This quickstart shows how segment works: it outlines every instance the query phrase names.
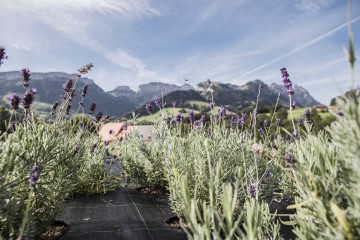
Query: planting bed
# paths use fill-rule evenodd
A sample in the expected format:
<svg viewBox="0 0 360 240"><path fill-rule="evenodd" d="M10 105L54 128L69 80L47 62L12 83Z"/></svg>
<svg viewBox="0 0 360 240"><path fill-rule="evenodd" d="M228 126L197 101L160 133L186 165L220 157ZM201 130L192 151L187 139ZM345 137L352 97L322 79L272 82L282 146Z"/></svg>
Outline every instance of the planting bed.
<svg viewBox="0 0 360 240"><path fill-rule="evenodd" d="M167 225L165 221L174 215L169 208L166 197L160 194L147 194L135 189L121 189L106 195L86 196L79 196L67 202L65 208L58 218L68 224L68 229L64 235L58 239L95 239L99 240L104 239L154 239L158 240L163 239L171 239L175 240L186 239L186 234L180 229L172 228Z"/></svg>

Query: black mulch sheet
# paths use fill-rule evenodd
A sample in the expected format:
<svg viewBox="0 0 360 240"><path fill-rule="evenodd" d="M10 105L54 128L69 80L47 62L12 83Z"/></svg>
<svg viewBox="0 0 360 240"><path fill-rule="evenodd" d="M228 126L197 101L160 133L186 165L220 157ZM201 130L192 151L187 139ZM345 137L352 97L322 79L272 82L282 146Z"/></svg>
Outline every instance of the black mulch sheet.
<svg viewBox="0 0 360 240"><path fill-rule="evenodd" d="M171 228L164 222L169 218L174 216L170 209L165 195L148 194L142 193L134 189L122 189L105 195L89 196L79 196L66 202L65 208L57 219L67 223L69 227L63 236L57 239L66 240L74 239L95 240L127 239L138 240L176 240L187 239L186 235L181 229Z"/></svg>

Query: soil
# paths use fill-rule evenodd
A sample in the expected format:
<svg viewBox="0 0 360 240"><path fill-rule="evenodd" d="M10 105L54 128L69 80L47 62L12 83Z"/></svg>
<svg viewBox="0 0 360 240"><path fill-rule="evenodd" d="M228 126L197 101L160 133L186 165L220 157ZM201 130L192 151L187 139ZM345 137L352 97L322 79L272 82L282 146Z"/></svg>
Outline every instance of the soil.
<svg viewBox="0 0 360 240"><path fill-rule="evenodd" d="M42 235L38 238L36 239L43 240L54 240L58 238L64 234L68 228L68 226L65 222L57 220L55 221L54 221Z"/></svg>

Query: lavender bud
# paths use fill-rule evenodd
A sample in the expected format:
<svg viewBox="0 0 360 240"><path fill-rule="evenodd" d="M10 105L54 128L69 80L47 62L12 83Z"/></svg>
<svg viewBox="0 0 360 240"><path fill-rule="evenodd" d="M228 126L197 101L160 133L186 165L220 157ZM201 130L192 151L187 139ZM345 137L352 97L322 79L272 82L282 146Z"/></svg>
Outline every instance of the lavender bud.
<svg viewBox="0 0 360 240"><path fill-rule="evenodd" d="M87 93L88 88L88 84L85 84L82 90L82 97L85 97Z"/></svg>
<svg viewBox="0 0 360 240"><path fill-rule="evenodd" d="M122 126L122 129L127 130L128 126L127 122L124 122Z"/></svg>
<svg viewBox="0 0 360 240"><path fill-rule="evenodd" d="M170 125L173 126L176 124L176 121L173 117L170 121Z"/></svg>
<svg viewBox="0 0 360 240"><path fill-rule="evenodd" d="M264 131L263 128L259 128L258 131L261 136L264 135Z"/></svg>
<svg viewBox="0 0 360 240"><path fill-rule="evenodd" d="M265 129L268 129L269 128L269 124L268 120L264 120L264 121L263 125Z"/></svg>
<svg viewBox="0 0 360 240"><path fill-rule="evenodd" d="M29 82L31 78L30 79L31 73L30 75L30 70L26 68L25 68L21 70L21 74L23 82L23 86L26 87L30 86L29 85Z"/></svg>
<svg viewBox="0 0 360 240"><path fill-rule="evenodd" d="M296 139L298 136L298 131L294 130L293 135Z"/></svg>
<svg viewBox="0 0 360 240"><path fill-rule="evenodd" d="M300 126L303 124L303 117L300 117L297 122L297 125Z"/></svg>
<svg viewBox="0 0 360 240"><path fill-rule="evenodd" d="M178 112L177 116L176 114L176 120L177 122L181 122L183 119L184 118L181 112Z"/></svg>
<svg viewBox="0 0 360 240"><path fill-rule="evenodd" d="M70 92L72 90L74 82L72 79L68 79L63 85L63 88L65 92Z"/></svg>
<svg viewBox="0 0 360 240"><path fill-rule="evenodd" d="M255 198L256 196L257 191L257 187L256 183L252 183L248 185L248 190L247 188L248 194L248 196L251 198Z"/></svg>
<svg viewBox="0 0 360 240"><path fill-rule="evenodd" d="M16 93L12 93L14 94L10 94L8 98L10 101L11 109L17 110L19 107L19 106L21 99Z"/></svg>
<svg viewBox="0 0 360 240"><path fill-rule="evenodd" d="M190 122L193 122L194 118L194 112L195 111L191 110L189 112L189 118Z"/></svg>
<svg viewBox="0 0 360 240"><path fill-rule="evenodd" d="M79 74L78 76L81 74L85 74L89 72L93 67L93 65L94 64L91 63L87 64L79 69L78 70Z"/></svg>
<svg viewBox="0 0 360 240"><path fill-rule="evenodd" d="M105 146L109 145L109 141L107 140L105 140L104 143Z"/></svg>
<svg viewBox="0 0 360 240"><path fill-rule="evenodd" d="M306 110L304 111L304 115L306 119L307 124L308 123L311 123L310 110Z"/></svg>
<svg viewBox="0 0 360 240"><path fill-rule="evenodd" d="M296 102L294 101L292 101L291 105L291 109L294 110L296 106Z"/></svg>
<svg viewBox="0 0 360 240"><path fill-rule="evenodd" d="M37 180L38 182L39 176L39 170L40 170L39 166L35 165L31 168L31 173L29 179L29 186L30 188L34 188L36 185Z"/></svg>
<svg viewBox="0 0 360 240"><path fill-rule="evenodd" d="M281 119L277 118L276 119L276 127L280 127L281 125Z"/></svg>
<svg viewBox="0 0 360 240"><path fill-rule="evenodd" d="M290 96L294 94L294 92L292 86L292 82L290 81L288 72L287 72L286 68L283 68L280 70L282 75L284 86L286 90L288 96Z"/></svg>
<svg viewBox="0 0 360 240"><path fill-rule="evenodd" d="M95 118L97 120L95 122L97 123L101 120L102 116L103 115L101 111L99 112L98 112Z"/></svg>
<svg viewBox="0 0 360 240"><path fill-rule="evenodd" d="M294 157L291 153L289 153L285 155L285 165L288 166L293 166L296 161Z"/></svg>
<svg viewBox="0 0 360 240"><path fill-rule="evenodd" d="M172 107L175 108L177 103L178 102L174 101L172 103Z"/></svg>
<svg viewBox="0 0 360 240"><path fill-rule="evenodd" d="M3 61L1 61L8 58L8 56L6 56L5 48L2 46L0 46L0 67L2 63L3 65Z"/></svg>
<svg viewBox="0 0 360 240"><path fill-rule="evenodd" d="M58 106L58 102L57 101L53 103L52 110L51 108L52 113L54 113Z"/></svg>
<svg viewBox="0 0 360 240"><path fill-rule="evenodd" d="M84 129L85 126L83 121L80 121L79 123L79 127L82 129Z"/></svg>
<svg viewBox="0 0 360 240"><path fill-rule="evenodd" d="M149 114L151 114L153 111L152 105L150 104L146 104L146 109Z"/></svg>
<svg viewBox="0 0 360 240"><path fill-rule="evenodd" d="M223 119L227 118L226 117L226 113L227 109L224 107L222 105L218 111L218 115Z"/></svg>
<svg viewBox="0 0 360 240"><path fill-rule="evenodd" d="M156 99L155 101L155 105L160 108L161 108L162 104L161 105L161 100L160 99Z"/></svg>
<svg viewBox="0 0 360 240"><path fill-rule="evenodd" d="M34 96L32 92L25 92L24 97L23 95L22 102L23 106L25 109L29 109L31 104L32 104L33 100L34 100Z"/></svg>
<svg viewBox="0 0 360 240"><path fill-rule="evenodd" d="M36 88L31 88L30 91L32 94L37 94L38 92Z"/></svg>
<svg viewBox="0 0 360 240"><path fill-rule="evenodd" d="M211 84L211 80L209 79L207 79L207 82L210 86Z"/></svg>
<svg viewBox="0 0 360 240"><path fill-rule="evenodd" d="M94 102L90 104L89 110L89 114L93 114L93 112L94 112L96 108L96 104Z"/></svg>
<svg viewBox="0 0 360 240"><path fill-rule="evenodd" d="M215 107L215 102L210 102L209 107L210 109L214 109Z"/></svg>
<svg viewBox="0 0 360 240"><path fill-rule="evenodd" d="M65 112L66 115L68 115L71 108L71 106L69 103L66 107Z"/></svg>

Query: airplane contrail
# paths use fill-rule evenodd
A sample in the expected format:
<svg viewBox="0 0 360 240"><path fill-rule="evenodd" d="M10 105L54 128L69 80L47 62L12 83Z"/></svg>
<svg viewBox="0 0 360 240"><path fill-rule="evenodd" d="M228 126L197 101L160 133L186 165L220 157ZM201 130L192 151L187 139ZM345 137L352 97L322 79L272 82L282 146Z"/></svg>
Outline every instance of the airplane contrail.
<svg viewBox="0 0 360 240"><path fill-rule="evenodd" d="M312 40L298 47L279 57L274 59L273 60L262 65L252 70L245 73L239 77L240 79L259 70L264 68L268 66L297 52L315 43L332 34L348 26L348 22L345 23L331 30ZM360 16L350 21L351 24L360 20Z"/></svg>

